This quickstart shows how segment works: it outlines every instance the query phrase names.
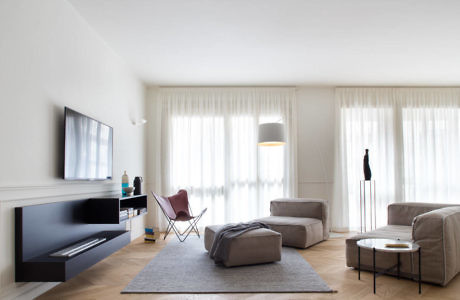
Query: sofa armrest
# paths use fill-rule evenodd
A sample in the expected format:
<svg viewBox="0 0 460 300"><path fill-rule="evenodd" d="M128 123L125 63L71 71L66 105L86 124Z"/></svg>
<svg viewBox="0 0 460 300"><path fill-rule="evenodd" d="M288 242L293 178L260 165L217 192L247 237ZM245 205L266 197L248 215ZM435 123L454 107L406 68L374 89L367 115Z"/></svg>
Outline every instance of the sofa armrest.
<svg viewBox="0 0 460 300"><path fill-rule="evenodd" d="M326 240L329 236L329 228L328 221L329 212L328 201L319 199L297 198L284 198L282 199L276 199L271 201L270 206L270 211L272 216L285 216L294 217L313 218L317 219L322 220L323 228L323 236Z"/></svg>
<svg viewBox="0 0 460 300"><path fill-rule="evenodd" d="M455 205L444 204L426 203L408 202L403 203L395 203L388 205L388 225L396 225L411 226L413 221L416 216L426 213L430 211L446 207L450 207Z"/></svg>
<svg viewBox="0 0 460 300"><path fill-rule="evenodd" d="M427 279L436 278L440 285L446 285L460 270L460 207L454 206L433 210L415 217L414 219L412 231L413 240L421 246L423 267L422 270L422 277Z"/></svg>

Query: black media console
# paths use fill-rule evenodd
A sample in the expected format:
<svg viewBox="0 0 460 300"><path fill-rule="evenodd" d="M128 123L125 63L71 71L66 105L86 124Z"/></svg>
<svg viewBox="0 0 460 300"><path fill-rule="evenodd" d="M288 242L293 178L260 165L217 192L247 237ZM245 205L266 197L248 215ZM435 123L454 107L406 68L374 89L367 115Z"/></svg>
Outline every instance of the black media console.
<svg viewBox="0 0 460 300"><path fill-rule="evenodd" d="M21 207L15 207L16 282L51 282L66 281L106 257L130 243L130 232L125 230L125 223L119 219L120 209L124 207L147 208L147 195L142 195L130 197L110 197L68 201ZM105 241L70 257L57 257L49 256L53 253L90 238L105 238Z"/></svg>

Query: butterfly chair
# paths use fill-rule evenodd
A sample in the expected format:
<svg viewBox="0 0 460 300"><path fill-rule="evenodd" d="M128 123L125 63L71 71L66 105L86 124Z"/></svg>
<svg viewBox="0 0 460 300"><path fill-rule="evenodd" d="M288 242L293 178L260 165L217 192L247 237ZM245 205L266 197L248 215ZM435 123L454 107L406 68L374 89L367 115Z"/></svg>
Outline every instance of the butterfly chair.
<svg viewBox="0 0 460 300"><path fill-rule="evenodd" d="M161 209L168 222L167 229L164 238L164 240L172 229L181 243L186 240L186 239L192 231L195 231L199 238L200 236L197 226L198 222L206 211L207 207L197 216L193 216L189 203L187 193L185 190L179 190L177 194L169 197L163 197L151 192ZM187 222L190 224L182 234L176 226L175 223L180 221L181 222Z"/></svg>

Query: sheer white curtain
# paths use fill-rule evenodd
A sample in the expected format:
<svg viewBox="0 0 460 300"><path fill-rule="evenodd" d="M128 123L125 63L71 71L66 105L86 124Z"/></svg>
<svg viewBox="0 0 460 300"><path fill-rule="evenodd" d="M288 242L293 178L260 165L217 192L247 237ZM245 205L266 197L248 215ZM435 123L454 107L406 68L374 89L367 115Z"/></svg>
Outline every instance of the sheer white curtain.
<svg viewBox="0 0 460 300"><path fill-rule="evenodd" d="M459 184L460 164L460 89L440 89L422 89L402 90L397 96L401 104L403 128L404 168L404 199L408 201L427 202L460 203L460 188Z"/></svg>
<svg viewBox="0 0 460 300"><path fill-rule="evenodd" d="M272 198L296 195L296 151L297 147L296 138L297 133L295 116L296 108L294 88L160 88L155 99L161 120L162 133L158 144L161 149L161 162L157 174L161 174L162 179L160 192L165 195L173 194L182 188L188 191L192 209L197 212L205 207L209 208L200 225L244 221L269 214L269 202ZM281 122L285 124L287 145L279 147L257 147L258 124L265 122Z"/></svg>
<svg viewBox="0 0 460 300"><path fill-rule="evenodd" d="M425 202L460 203L460 190L454 182L458 182L455 175L460 166L459 152L460 148L460 89L454 88L337 88L336 93L338 122L334 200L332 206L333 223L332 227L337 230L356 230L359 225L359 180L363 179L362 159L366 148L370 149L370 162L377 189L377 227L386 224L388 203L406 201Z"/></svg>
<svg viewBox="0 0 460 300"><path fill-rule="evenodd" d="M395 117L393 113L394 101L390 91L377 89L352 89L345 88L336 90L337 111L339 120L338 147L336 164L335 193L332 208L332 229L339 231L345 231L359 228L360 224L359 210L360 206L360 182L363 178L363 157L365 153L365 149L369 149L369 153L372 175L372 179L376 181L377 192L376 197L377 227L386 223L386 206L395 200L395 145L394 141L395 133Z"/></svg>

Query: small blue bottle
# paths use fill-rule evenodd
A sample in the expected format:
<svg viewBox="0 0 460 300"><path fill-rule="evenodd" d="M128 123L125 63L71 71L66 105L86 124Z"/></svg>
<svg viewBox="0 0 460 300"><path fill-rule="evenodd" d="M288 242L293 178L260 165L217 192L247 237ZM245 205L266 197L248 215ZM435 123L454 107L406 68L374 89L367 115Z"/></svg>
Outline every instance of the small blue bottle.
<svg viewBox="0 0 460 300"><path fill-rule="evenodd" d="M126 172L126 171L125 169L123 176L122 174L122 195L125 196L128 194L123 190L124 187L129 187L129 178Z"/></svg>

